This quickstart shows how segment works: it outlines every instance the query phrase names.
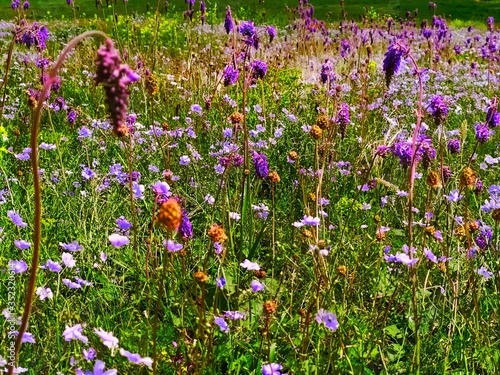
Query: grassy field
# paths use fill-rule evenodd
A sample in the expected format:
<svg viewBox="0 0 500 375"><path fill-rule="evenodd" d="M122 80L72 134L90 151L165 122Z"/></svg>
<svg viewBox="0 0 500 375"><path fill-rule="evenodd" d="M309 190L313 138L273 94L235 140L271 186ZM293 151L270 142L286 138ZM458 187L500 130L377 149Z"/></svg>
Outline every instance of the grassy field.
<svg viewBox="0 0 500 375"><path fill-rule="evenodd" d="M216 6L218 15L221 16L226 6L230 5L234 12L241 17L248 16L256 17L260 20L265 19L281 20L283 22L286 18L286 13L283 12L286 6L295 7L299 1L289 0L282 1L274 0L265 1L253 0L243 2L236 0L210 0L206 1L208 9L212 9ZM349 18L359 19L365 13L367 8L371 7L380 14L388 14L394 16L404 16L406 12L419 9L419 18L430 18L434 12L428 9L428 0L411 0L407 1L393 0L346 0L345 5ZM471 0L447 0L439 1L436 13L449 19L465 21L484 22L486 17L500 14L500 0L477 1ZM66 5L65 0L32 0L30 9L28 13L30 18L73 18L73 13L71 7ZM102 17L114 13L125 14L125 7L123 1L117 1L114 9L110 4L106 10L106 1L103 0L104 8L97 9L94 0L74 0L77 8L77 17L84 18ZM314 2L316 18L332 21L339 20L341 16L340 0L319 0ZM127 7L128 12L145 13L149 9L153 11L158 3L153 0L129 0ZM0 19L11 19L14 13L10 8L10 1L3 0L0 10ZM180 13L188 8L183 0L169 0L169 11ZM160 0L160 9L164 12L164 1ZM196 1L195 9L198 10L200 0Z"/></svg>

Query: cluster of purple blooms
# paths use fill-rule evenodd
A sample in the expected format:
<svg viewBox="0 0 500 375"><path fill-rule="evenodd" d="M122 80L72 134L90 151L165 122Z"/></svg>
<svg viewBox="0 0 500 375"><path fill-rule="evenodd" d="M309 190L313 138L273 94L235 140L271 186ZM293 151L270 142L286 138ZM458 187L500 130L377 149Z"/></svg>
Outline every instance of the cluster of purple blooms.
<svg viewBox="0 0 500 375"><path fill-rule="evenodd" d="M387 87L389 87L392 78L398 71L400 67L402 59L408 54L409 50L405 47L404 47L399 44L391 44L388 49L385 55L383 62L383 71L385 72L385 76Z"/></svg>
<svg viewBox="0 0 500 375"><path fill-rule="evenodd" d="M46 26L34 22L32 25L28 26L16 27L15 34L15 39L16 43L26 45L29 49L32 45L36 47L39 52L43 51L46 47L46 42L49 36L49 32Z"/></svg>

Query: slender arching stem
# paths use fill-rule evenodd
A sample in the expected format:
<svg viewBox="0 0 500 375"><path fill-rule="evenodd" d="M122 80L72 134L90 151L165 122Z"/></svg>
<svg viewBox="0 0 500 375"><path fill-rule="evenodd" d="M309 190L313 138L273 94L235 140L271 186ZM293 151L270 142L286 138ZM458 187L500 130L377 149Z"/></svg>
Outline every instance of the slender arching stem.
<svg viewBox="0 0 500 375"><path fill-rule="evenodd" d="M41 217L42 213L41 188L39 169L38 144L38 137L40 121L44 102L56 77L59 70L64 62L67 55L79 42L88 37L100 36L106 39L110 38L104 32L98 31L89 31L81 34L70 41L63 50L60 55L53 68L50 70L49 75L41 91L34 113L34 118L31 133L30 146L32 150L31 162L34 191L35 210L34 215L33 254L31 265L31 271L28 283L28 289L25 300L25 304L22 318L15 344L15 363L17 364L23 336L27 329L33 301L39 259L41 236ZM9 365L9 375L14 375L15 365Z"/></svg>

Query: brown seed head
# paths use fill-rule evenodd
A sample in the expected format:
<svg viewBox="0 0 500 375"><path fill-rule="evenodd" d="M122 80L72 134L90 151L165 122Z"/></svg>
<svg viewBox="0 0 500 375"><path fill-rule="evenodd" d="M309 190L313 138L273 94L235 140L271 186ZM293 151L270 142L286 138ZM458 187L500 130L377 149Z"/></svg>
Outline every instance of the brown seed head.
<svg viewBox="0 0 500 375"><path fill-rule="evenodd" d="M465 167L462 171L462 172L460 176L460 187L465 187L474 188L477 178L476 173L469 167Z"/></svg>
<svg viewBox="0 0 500 375"><path fill-rule="evenodd" d="M255 276L260 279L261 279L265 278L267 274L266 275L266 271L262 270L255 270Z"/></svg>
<svg viewBox="0 0 500 375"><path fill-rule="evenodd" d="M202 271L198 271L194 273L194 279L199 283L206 283L209 279L209 277Z"/></svg>
<svg viewBox="0 0 500 375"><path fill-rule="evenodd" d="M316 140L320 139L322 136L322 132L323 132L321 128L317 125L313 125L311 128L310 133L311 137Z"/></svg>
<svg viewBox="0 0 500 375"><path fill-rule="evenodd" d="M229 119L232 124L234 125L243 123L244 118L243 114L242 114L238 112L234 112L234 113L230 115Z"/></svg>
<svg viewBox="0 0 500 375"><path fill-rule="evenodd" d="M327 116L323 115L322 115L318 117L316 122L318 127L319 127L323 130L327 129L330 126L330 122Z"/></svg>
<svg viewBox="0 0 500 375"><path fill-rule="evenodd" d="M276 183L280 182L280 178L279 174L275 171L271 172L270 172L268 176L271 181L275 183Z"/></svg>
<svg viewBox="0 0 500 375"><path fill-rule="evenodd" d="M438 172L434 171L430 171L428 174L426 182L429 187L436 189L441 187L442 185L441 183L441 179Z"/></svg>
<svg viewBox="0 0 500 375"><path fill-rule="evenodd" d="M500 221L500 209L497 208L492 211L492 217L498 224Z"/></svg>
<svg viewBox="0 0 500 375"><path fill-rule="evenodd" d="M150 74L150 75L146 77L145 84L146 91L147 91L149 95L155 95L157 94L159 90L157 81L156 77L152 74Z"/></svg>
<svg viewBox="0 0 500 375"><path fill-rule="evenodd" d="M182 211L180 205L175 198L169 198L166 202L162 203L158 214L156 220L167 228L167 230L172 231L176 230L179 226L181 222L182 216Z"/></svg>
<svg viewBox="0 0 500 375"><path fill-rule="evenodd" d="M479 229L479 225L478 221L471 221L468 226L470 231L474 232L475 231Z"/></svg>
<svg viewBox="0 0 500 375"><path fill-rule="evenodd" d="M298 155L297 152L292 150L288 152L288 156L291 160L295 161L298 159Z"/></svg>
<svg viewBox="0 0 500 375"><path fill-rule="evenodd" d="M275 313L277 309L277 304L275 300L269 300L263 303L263 310L266 315L271 315Z"/></svg>
<svg viewBox="0 0 500 375"><path fill-rule="evenodd" d="M347 267L345 265L341 265L337 267L337 272L341 275L346 276L347 274Z"/></svg>
<svg viewBox="0 0 500 375"><path fill-rule="evenodd" d="M227 237L223 228L217 224L213 224L208 231L208 235L210 238L212 242L224 243L227 239Z"/></svg>

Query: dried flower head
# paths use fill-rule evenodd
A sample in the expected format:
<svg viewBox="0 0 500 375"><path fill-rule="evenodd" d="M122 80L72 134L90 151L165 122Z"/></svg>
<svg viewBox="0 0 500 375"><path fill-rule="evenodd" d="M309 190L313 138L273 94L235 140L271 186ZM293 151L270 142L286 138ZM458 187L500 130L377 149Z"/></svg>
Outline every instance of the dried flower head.
<svg viewBox="0 0 500 375"><path fill-rule="evenodd" d="M317 125L323 130L327 129L330 125L331 122L330 121L327 116L323 115L322 115L318 117L316 121Z"/></svg>
<svg viewBox="0 0 500 375"><path fill-rule="evenodd" d="M500 223L500 208L499 208L492 210L492 218L498 223Z"/></svg>
<svg viewBox="0 0 500 375"><path fill-rule="evenodd" d="M150 74L146 77L145 82L145 88L149 95L156 95L159 91L159 89L157 81L156 76L152 74Z"/></svg>
<svg viewBox="0 0 500 375"><path fill-rule="evenodd" d="M243 122L244 118L243 114L242 114L238 112L235 112L230 115L229 120L233 125L240 124Z"/></svg>
<svg viewBox="0 0 500 375"><path fill-rule="evenodd" d="M430 171L428 174L426 182L429 187L436 189L441 187L442 186L441 181L441 179L438 172L436 171Z"/></svg>
<svg viewBox="0 0 500 375"><path fill-rule="evenodd" d="M323 131L322 130L318 125L312 125L311 129L310 130L310 134L313 139L317 140L321 138L322 136Z"/></svg>
<svg viewBox="0 0 500 375"><path fill-rule="evenodd" d="M202 271L198 271L194 273L194 279L199 283L206 283L209 279L209 277Z"/></svg>
<svg viewBox="0 0 500 375"><path fill-rule="evenodd" d="M272 182L276 183L280 182L280 178L279 174L275 171L269 173L268 177Z"/></svg>
<svg viewBox="0 0 500 375"><path fill-rule="evenodd" d="M293 161L296 161L298 159L298 155L297 152L292 150L288 152L288 158Z"/></svg>
<svg viewBox="0 0 500 375"><path fill-rule="evenodd" d="M213 224L208 231L208 235L213 243L217 242L222 244L226 241L228 237L227 237L223 228L217 224Z"/></svg>
<svg viewBox="0 0 500 375"><path fill-rule="evenodd" d="M460 187L466 187L473 188L475 185L477 178L476 173L469 167L465 167L462 171L460 177Z"/></svg>
<svg viewBox="0 0 500 375"><path fill-rule="evenodd" d="M169 198L168 200L161 204L159 212L156 218L156 220L167 228L167 230L172 231L177 230L181 223L182 217L182 210L180 205L175 198Z"/></svg>
<svg viewBox="0 0 500 375"><path fill-rule="evenodd" d="M346 276L347 274L347 267L345 265L341 265L337 267L337 272L341 275Z"/></svg>
<svg viewBox="0 0 500 375"><path fill-rule="evenodd" d="M277 309L277 304L275 300L269 300L263 303L263 310L266 315L271 315L275 313Z"/></svg>

